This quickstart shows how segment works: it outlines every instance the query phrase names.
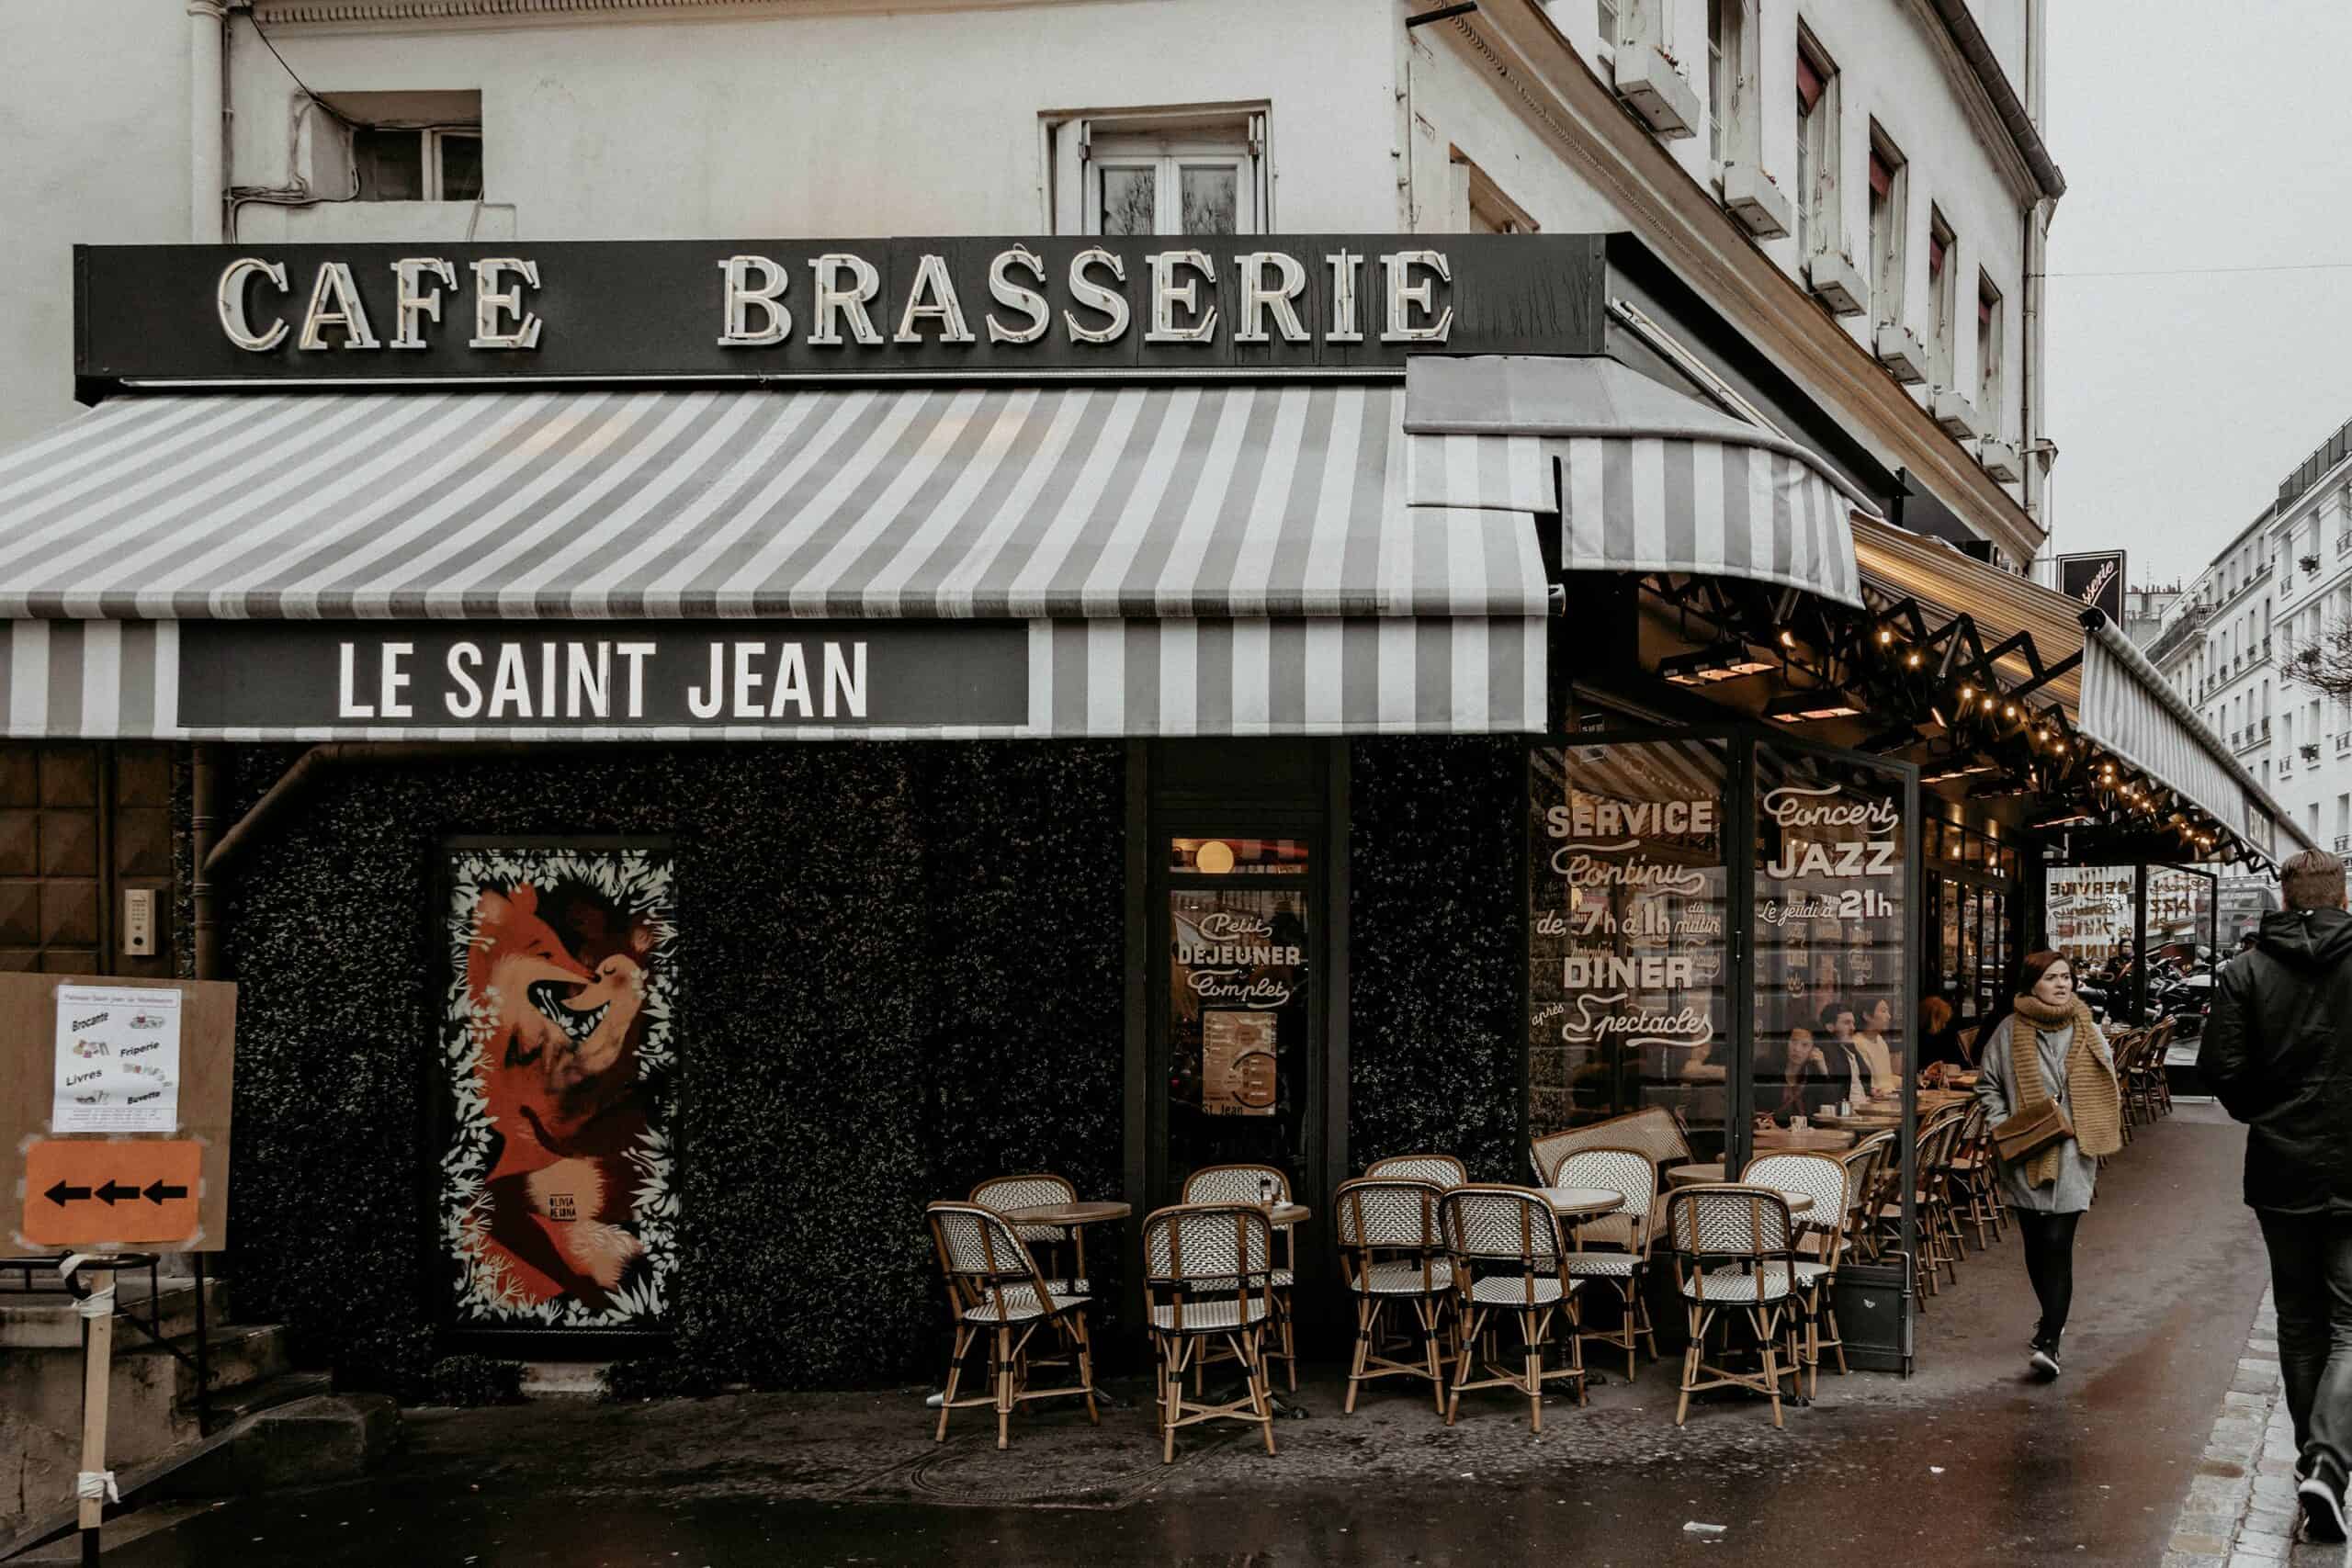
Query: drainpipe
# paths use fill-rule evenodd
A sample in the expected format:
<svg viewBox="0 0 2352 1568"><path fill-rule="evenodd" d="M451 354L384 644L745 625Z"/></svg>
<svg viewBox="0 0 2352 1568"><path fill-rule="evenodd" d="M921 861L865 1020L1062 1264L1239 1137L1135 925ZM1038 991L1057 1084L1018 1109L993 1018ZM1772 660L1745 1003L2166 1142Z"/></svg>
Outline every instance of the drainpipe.
<svg viewBox="0 0 2352 1568"><path fill-rule="evenodd" d="M192 242L216 244L221 242L224 176L225 107L224 46L227 10L221 0L187 0L189 72L190 212Z"/></svg>

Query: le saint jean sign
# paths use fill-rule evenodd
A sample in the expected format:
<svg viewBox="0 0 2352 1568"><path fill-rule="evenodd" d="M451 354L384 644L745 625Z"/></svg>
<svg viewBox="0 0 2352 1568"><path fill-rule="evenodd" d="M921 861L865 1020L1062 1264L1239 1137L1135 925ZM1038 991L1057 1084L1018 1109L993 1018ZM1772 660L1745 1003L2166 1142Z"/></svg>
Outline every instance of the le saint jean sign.
<svg viewBox="0 0 2352 1568"><path fill-rule="evenodd" d="M1253 235L517 243L77 247L77 377L94 392L108 384L568 378L746 380L811 377L1178 373L1189 370L1346 374L1394 370L1413 352L1599 352L1604 270L1599 236Z"/></svg>

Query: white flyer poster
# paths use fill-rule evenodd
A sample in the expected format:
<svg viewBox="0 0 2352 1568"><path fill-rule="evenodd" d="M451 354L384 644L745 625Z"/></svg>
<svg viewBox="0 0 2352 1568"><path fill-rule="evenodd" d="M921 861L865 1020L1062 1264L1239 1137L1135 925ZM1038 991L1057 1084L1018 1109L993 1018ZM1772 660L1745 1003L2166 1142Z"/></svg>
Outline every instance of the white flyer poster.
<svg viewBox="0 0 2352 1568"><path fill-rule="evenodd" d="M95 986L58 987L51 1133L172 1133L177 1130L183 996L178 990Z"/></svg>

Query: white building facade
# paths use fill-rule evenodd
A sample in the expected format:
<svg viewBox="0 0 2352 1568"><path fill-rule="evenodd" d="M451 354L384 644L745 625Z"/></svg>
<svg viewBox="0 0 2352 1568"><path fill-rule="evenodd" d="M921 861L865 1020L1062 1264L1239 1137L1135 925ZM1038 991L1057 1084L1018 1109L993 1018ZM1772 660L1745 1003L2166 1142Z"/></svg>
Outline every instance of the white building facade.
<svg viewBox="0 0 2352 1568"><path fill-rule="evenodd" d="M2158 668L2311 838L2341 852L2352 850L2352 706L2293 679L2304 653L2352 615L2352 424L2339 430L2280 482L2277 499L2231 540L2168 613L2148 649Z"/></svg>
<svg viewBox="0 0 2352 1568"><path fill-rule="evenodd" d="M0 111L21 154L0 178L8 223L0 302L0 443L22 438L72 415L71 243L455 241L1038 232L1632 231L1749 337L1764 365L1842 417L1871 458L1903 476L1919 500L1904 522L2023 569L2043 544L2038 256L2061 180L2039 136L2041 6L2035 1L1510 0L1414 26L1433 6L1302 0L1272 12L1253 0L1172 0L1161 5L582 0L140 0L18 17L28 59L64 62L96 47L111 62L103 94L66 69L34 73Z"/></svg>

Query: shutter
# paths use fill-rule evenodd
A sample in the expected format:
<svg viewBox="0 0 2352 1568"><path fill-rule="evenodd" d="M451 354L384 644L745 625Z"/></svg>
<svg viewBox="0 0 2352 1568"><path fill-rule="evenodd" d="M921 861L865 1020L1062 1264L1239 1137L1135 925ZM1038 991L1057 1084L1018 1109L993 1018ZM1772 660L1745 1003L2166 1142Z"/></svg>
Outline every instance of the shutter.
<svg viewBox="0 0 2352 1568"><path fill-rule="evenodd" d="M1891 189L1894 172L1892 166L1874 147L1870 153L1870 183L1871 195L1874 200L1886 198Z"/></svg>
<svg viewBox="0 0 2352 1568"><path fill-rule="evenodd" d="M1930 241L1929 274L1931 278L1939 277L1943 270L1949 243L1947 237L1931 231Z"/></svg>
<svg viewBox="0 0 2352 1568"><path fill-rule="evenodd" d="M1805 53L1800 49L1797 57L1797 84L1801 118L1811 113L1822 96L1826 85L1824 78Z"/></svg>

